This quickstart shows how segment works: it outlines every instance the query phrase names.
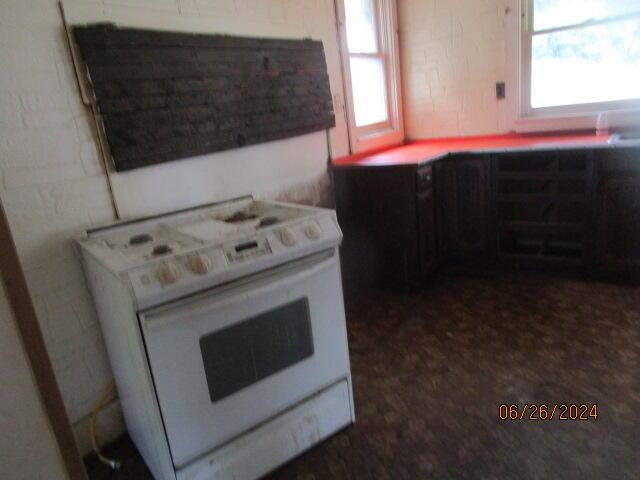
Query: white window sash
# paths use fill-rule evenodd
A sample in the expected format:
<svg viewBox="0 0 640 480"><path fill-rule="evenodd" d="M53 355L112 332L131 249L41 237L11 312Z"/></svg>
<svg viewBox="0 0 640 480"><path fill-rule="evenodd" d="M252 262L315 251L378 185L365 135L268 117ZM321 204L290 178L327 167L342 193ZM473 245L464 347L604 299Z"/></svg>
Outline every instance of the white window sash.
<svg viewBox="0 0 640 480"><path fill-rule="evenodd" d="M594 19L575 24L565 25L546 29L538 30L531 29L533 35L542 35L570 30L574 30L596 26L612 24L613 23L622 22L637 18L640 18L640 7L638 13L633 13L615 16L605 17L598 19Z"/></svg>
<svg viewBox="0 0 640 480"><path fill-rule="evenodd" d="M640 17L640 12L632 14L607 17L600 19L590 20L572 25L567 25L535 31L533 25L534 11L533 13L534 0L521 0L521 15L522 21L520 39L520 67L519 84L520 88L519 109L519 118L550 118L566 116L594 115L600 112L612 112L619 111L632 112L640 108L640 99L631 99L602 102L585 103L534 108L531 105L531 73L533 37L546 34L620 22Z"/></svg>
<svg viewBox="0 0 640 480"><path fill-rule="evenodd" d="M399 57L397 33L397 16L395 0L376 0L376 31L379 50L375 53L349 53L346 31L344 0L335 0L338 26L342 55L344 88L346 99L346 113L349 132L351 151L355 153L377 148L382 146L401 143L404 139L404 135L400 96L400 78ZM359 127L355 125L355 115L350 68L350 58L376 58L382 61L384 72L387 106L387 121Z"/></svg>

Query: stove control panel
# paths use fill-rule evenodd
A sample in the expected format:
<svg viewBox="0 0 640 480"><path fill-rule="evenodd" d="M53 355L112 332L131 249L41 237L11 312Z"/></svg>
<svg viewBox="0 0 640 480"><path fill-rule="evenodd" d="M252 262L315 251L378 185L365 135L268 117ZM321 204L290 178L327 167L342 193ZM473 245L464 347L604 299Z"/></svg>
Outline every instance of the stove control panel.
<svg viewBox="0 0 640 480"><path fill-rule="evenodd" d="M304 232L306 236L309 240L318 240L320 239L322 235L322 231L320 227L317 223L310 223L304 228Z"/></svg>
<svg viewBox="0 0 640 480"><path fill-rule="evenodd" d="M284 247L293 247L321 239L323 232L321 226L316 222L312 222L310 223L294 225L289 227L283 227L275 231L275 236Z"/></svg>
<svg viewBox="0 0 640 480"><path fill-rule="evenodd" d="M288 227L282 227L277 233L277 235L282 244L287 247L291 247L295 246L298 242L296 235L292 229Z"/></svg>
<svg viewBox="0 0 640 480"><path fill-rule="evenodd" d="M159 292L165 292L169 289L182 288L190 283L199 281L208 275L224 271L227 267L227 261L221 248L215 247L172 257L157 263L132 270L129 274L130 282L137 298L144 298Z"/></svg>
<svg viewBox="0 0 640 480"><path fill-rule="evenodd" d="M172 262L166 262L161 265L157 270L157 275L158 279L162 285L167 285L175 283L182 277L181 271L179 266Z"/></svg>
<svg viewBox="0 0 640 480"><path fill-rule="evenodd" d="M211 271L213 267L213 262L212 258L208 255L204 253L195 253L188 256L186 260L186 264L190 271L198 275L203 275Z"/></svg>
<svg viewBox="0 0 640 480"><path fill-rule="evenodd" d="M267 238L256 238L256 239L236 244L225 248L225 255L229 263L232 264L243 262L257 258L266 255L271 254L272 250Z"/></svg>
<svg viewBox="0 0 640 480"><path fill-rule="evenodd" d="M225 281L238 275L245 275L289 261L301 256L313 253L320 248L327 248L340 242L341 233L334 217L328 216L283 224L255 230L256 235L203 247L180 254L166 253L166 257L128 271L130 284L141 308L164 301L168 298L175 298Z"/></svg>

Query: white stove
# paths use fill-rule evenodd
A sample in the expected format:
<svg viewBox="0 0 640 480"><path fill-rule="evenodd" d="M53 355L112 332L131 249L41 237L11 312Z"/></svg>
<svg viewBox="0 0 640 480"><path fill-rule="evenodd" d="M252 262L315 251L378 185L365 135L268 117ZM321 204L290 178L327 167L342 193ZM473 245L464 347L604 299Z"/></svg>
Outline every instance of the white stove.
<svg viewBox="0 0 640 480"><path fill-rule="evenodd" d="M338 250L342 235L332 210L243 198L91 230L79 242L89 283L97 306L129 432L156 479L255 479L354 421L354 414Z"/></svg>
<svg viewBox="0 0 640 480"><path fill-rule="evenodd" d="M179 297L200 289L209 287L339 244L342 236L333 211L284 203L254 200L249 196L240 199L134 221L130 221L88 231L81 245L108 269L117 275L125 274L131 284L138 308L144 308Z"/></svg>

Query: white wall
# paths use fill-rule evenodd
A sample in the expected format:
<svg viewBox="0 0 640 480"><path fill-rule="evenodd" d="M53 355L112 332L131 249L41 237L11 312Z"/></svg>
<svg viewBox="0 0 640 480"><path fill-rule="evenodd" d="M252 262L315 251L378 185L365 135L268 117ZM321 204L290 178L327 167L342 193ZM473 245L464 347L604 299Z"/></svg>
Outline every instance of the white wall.
<svg viewBox="0 0 640 480"><path fill-rule="evenodd" d="M0 281L0 386L0 446L0 479L25 480L43 479L62 480L68 478L57 444L48 419L45 413L29 362L24 350L6 294L4 286Z"/></svg>
<svg viewBox="0 0 640 480"><path fill-rule="evenodd" d="M102 389L110 382L111 374L94 308L70 239L92 225L113 221L114 213L95 142L91 120L79 95L56 0L1 0L0 9L0 191L69 416L84 434L87 415ZM325 134L321 132L302 137L187 160L113 176L116 200L124 215L144 214L249 193L265 196L319 201L327 187ZM332 91L340 104L343 96L332 0L65 0L65 11L71 21L111 20L126 25L191 31L232 33L247 35L321 39L324 43ZM337 127L330 132L334 156L347 154L348 144L343 114L336 112ZM110 408L113 424L119 425L117 408ZM86 436L81 436L81 449L87 450Z"/></svg>
<svg viewBox="0 0 640 480"><path fill-rule="evenodd" d="M506 80L506 0L398 0L405 124L406 137L410 139L499 133L508 130L505 118L506 108L504 100L498 101L495 95L495 82Z"/></svg>

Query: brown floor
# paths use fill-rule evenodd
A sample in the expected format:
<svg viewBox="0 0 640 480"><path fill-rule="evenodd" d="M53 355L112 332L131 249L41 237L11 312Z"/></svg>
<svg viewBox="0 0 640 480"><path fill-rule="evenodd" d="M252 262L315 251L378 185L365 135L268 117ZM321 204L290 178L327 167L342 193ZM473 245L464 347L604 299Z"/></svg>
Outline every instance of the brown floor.
<svg viewBox="0 0 640 480"><path fill-rule="evenodd" d="M269 480L356 479L582 479L640 480L640 288L574 280L535 274L479 273L456 269L445 272L428 288L409 294L369 291L352 295L347 304L357 423L269 476ZM559 421L557 411L553 420L498 420L498 404L598 404L597 419ZM113 475L91 458L86 461L91 479L145 479L150 477L127 437L122 439L108 451L125 459L123 471Z"/></svg>

